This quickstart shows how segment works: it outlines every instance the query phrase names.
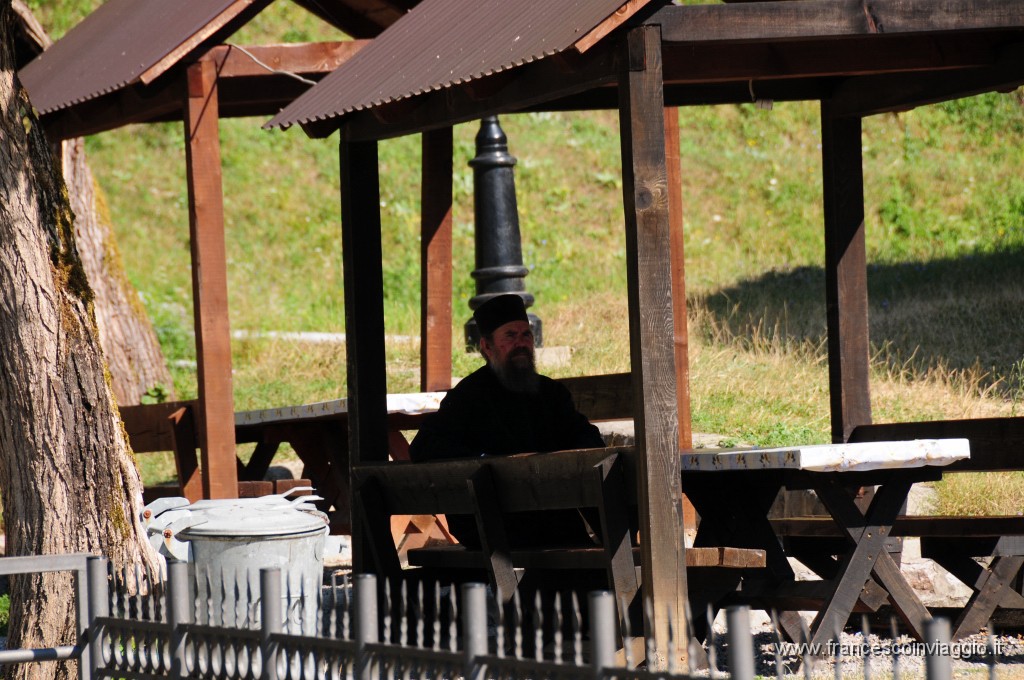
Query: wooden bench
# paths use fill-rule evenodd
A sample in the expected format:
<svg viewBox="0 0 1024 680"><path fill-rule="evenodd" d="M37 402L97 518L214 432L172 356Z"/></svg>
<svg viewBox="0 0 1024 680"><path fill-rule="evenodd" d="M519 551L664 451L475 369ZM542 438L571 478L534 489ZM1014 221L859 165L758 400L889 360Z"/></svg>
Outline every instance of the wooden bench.
<svg viewBox="0 0 1024 680"><path fill-rule="evenodd" d="M202 479L196 449L198 445L193 417L195 401L180 401L146 405L121 406L119 410L133 452L137 454L169 451L174 453L177 483L147 486L144 490L144 502L149 503L158 498L173 496L183 496L194 502L202 497ZM289 479L269 480L246 478L242 472L245 468L239 463L238 495L243 498L256 497L288 491L294 488L311 486L311 479Z"/></svg>
<svg viewBox="0 0 1024 680"><path fill-rule="evenodd" d="M630 542L628 512L636 494L629 483L626 467L630 451L617 449L585 450L424 463L382 463L353 466L353 483L372 552L372 569L391 578L403 575L387 521L393 514L452 514L473 515L482 541L479 551L458 545L408 550L409 565L449 570L475 570L486 573L493 588L507 601L515 592L526 569L603 570L618 603L631 607L639 594L638 552ZM582 508L597 508L601 521L600 546L528 549L508 546L504 522L519 512ZM764 551L727 548L687 549L687 565L692 568L721 567L751 568L764 566Z"/></svg>
<svg viewBox="0 0 1024 680"><path fill-rule="evenodd" d="M1024 597L1019 590L1024 562L1024 516L924 516L900 515L893 526L890 549L897 549L899 540L911 537L921 539L921 556L931 559L972 589L972 594L964 607L959 611L953 624L953 640L969 636L986 626L998 609L1024 611ZM961 473L1024 470L1024 458L1020 456L1024 441L1024 418L992 418L988 419L871 425L856 428L851 435L850 442L962 437L970 441L971 458L948 466L944 473ZM787 517L772 520L773 529L784 539L787 551L824 578L830 578L838 563L835 556L843 554L848 542L830 517ZM987 566L973 558L988 558Z"/></svg>

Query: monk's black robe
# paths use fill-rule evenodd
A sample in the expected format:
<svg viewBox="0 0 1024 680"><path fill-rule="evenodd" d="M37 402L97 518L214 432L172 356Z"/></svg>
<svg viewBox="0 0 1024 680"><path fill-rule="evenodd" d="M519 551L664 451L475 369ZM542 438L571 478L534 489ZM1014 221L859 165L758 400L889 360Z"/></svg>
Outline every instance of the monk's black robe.
<svg viewBox="0 0 1024 680"><path fill-rule="evenodd" d="M537 393L524 394L505 389L489 367L484 366L458 383L443 399L437 412L426 419L411 445L410 456L416 462L497 455L603 447L604 443L598 429L576 410L569 392L562 384L540 375ZM592 543L579 512L571 509L538 512L518 513L505 519L510 547L561 546ZM462 543L474 548L480 546L475 521L471 516L448 516L449 529ZM596 513L588 512L586 516L596 530Z"/></svg>

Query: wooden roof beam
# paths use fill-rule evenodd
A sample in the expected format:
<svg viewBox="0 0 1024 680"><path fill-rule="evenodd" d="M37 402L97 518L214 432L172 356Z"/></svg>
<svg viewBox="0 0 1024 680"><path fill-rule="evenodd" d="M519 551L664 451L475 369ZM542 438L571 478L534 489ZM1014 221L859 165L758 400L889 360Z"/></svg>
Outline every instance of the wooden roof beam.
<svg viewBox="0 0 1024 680"><path fill-rule="evenodd" d="M921 35L891 40L872 40L869 46L863 38L855 38L838 43L834 40L817 40L806 42L727 44L700 45L697 59L694 46L674 45L665 48L665 78L667 83L676 84L820 77L827 76L848 76L895 72L949 69L991 66L999 59L993 43L964 36L949 36L941 41L932 36Z"/></svg>
<svg viewBox="0 0 1024 680"><path fill-rule="evenodd" d="M164 58L139 75L139 80L144 84L150 84L181 61L184 57L207 41L213 39L221 30L229 34L233 31L233 27L243 24L258 13L269 4L272 0L237 0L217 16L212 18L199 29L195 34L190 36L167 54Z"/></svg>
<svg viewBox="0 0 1024 680"><path fill-rule="evenodd" d="M1024 43L1008 51L998 64L990 68L968 69L957 72L941 72L922 74L891 74L861 77L847 80L835 90L830 100L830 110L834 116L856 116L861 117L882 113L908 110L920 106L995 91L1011 91L1024 84Z"/></svg>
<svg viewBox="0 0 1024 680"><path fill-rule="evenodd" d="M53 141L89 135L114 129L125 125L167 119L182 119L182 93L185 87L181 77L167 80L148 88L138 85L130 86L119 91L44 115L41 119L48 136Z"/></svg>
<svg viewBox="0 0 1024 680"><path fill-rule="evenodd" d="M667 6L654 13L645 23L661 25L664 43L690 43L801 40L817 37L859 36L877 34L903 34L920 32L973 31L1024 27L1024 4L1016 0L945 0L938 12L934 0L805 0L801 2L774 1L739 4L687 6Z"/></svg>
<svg viewBox="0 0 1024 680"><path fill-rule="evenodd" d="M368 44L368 40L286 44L256 46L219 45L210 50L201 58L213 60L217 67L218 78L255 77L274 75L274 71L301 75L330 73Z"/></svg>

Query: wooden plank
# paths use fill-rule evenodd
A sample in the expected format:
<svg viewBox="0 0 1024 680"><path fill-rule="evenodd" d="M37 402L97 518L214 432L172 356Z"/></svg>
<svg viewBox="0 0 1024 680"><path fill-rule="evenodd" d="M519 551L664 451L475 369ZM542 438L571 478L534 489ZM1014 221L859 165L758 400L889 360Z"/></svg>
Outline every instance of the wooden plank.
<svg viewBox="0 0 1024 680"><path fill-rule="evenodd" d="M859 0L805 0L801 2L783 1L725 5L667 6L653 14L645 23L661 25L664 42L750 41L783 40L846 36L981 31L1024 26L1024 7L1015 0L947 0L939 4L931 0L873 0L868 8Z"/></svg>
<svg viewBox="0 0 1024 680"><path fill-rule="evenodd" d="M168 82L150 86L134 85L76 105L47 114L41 118L48 137L54 141L95 134L125 125L157 119L181 119L183 109L181 91L184 86L184 74L179 78L170 77Z"/></svg>
<svg viewBox="0 0 1024 680"><path fill-rule="evenodd" d="M499 496L495 486L491 468L484 466L466 481L469 496L475 508L474 516L481 545L481 552L498 599L503 603L510 601L518 586L519 579L513 568L509 542L506 534L504 522L498 502Z"/></svg>
<svg viewBox="0 0 1024 680"><path fill-rule="evenodd" d="M558 379L569 391L576 408L592 421L627 419L633 417L634 399L632 374L628 373Z"/></svg>
<svg viewBox="0 0 1024 680"><path fill-rule="evenodd" d="M174 450L172 425L169 419L171 415L185 407L193 407L195 402L190 400L119 407L120 416L134 453L139 453Z"/></svg>
<svg viewBox="0 0 1024 680"><path fill-rule="evenodd" d="M309 489L312 485L312 481L308 479L299 478L297 479L283 479L273 480L275 494L282 494L291 491L290 497L294 498L296 497L312 495L312 493ZM292 491L296 489L301 489L297 491Z"/></svg>
<svg viewBox="0 0 1024 680"><path fill-rule="evenodd" d="M598 570L606 568L606 555L603 547L595 546L564 549L552 548L529 550L514 550L510 552L512 564L517 568L530 569L589 569ZM739 569L764 567L764 552L760 550L712 547L687 549L687 567L702 569L735 568ZM481 552L469 549L461 545L416 548L408 551L409 565L440 568L484 569L486 557ZM640 547L633 547L630 552L634 566L640 564ZM819 599L823 597L824 588L819 586L817 591ZM879 604L886 600L884 590Z"/></svg>
<svg viewBox="0 0 1024 680"><path fill-rule="evenodd" d="M233 498L238 494L235 450L230 335L229 325L218 109L216 76L212 62L200 62L188 68L185 126L194 316L197 364L198 401L195 415L202 455L203 495L207 498Z"/></svg>
<svg viewBox="0 0 1024 680"><path fill-rule="evenodd" d="M350 40L350 41L239 46L229 45L217 45L200 58L213 60L218 69L218 77L222 79L238 77L262 77L281 72L299 75L328 74L347 61L371 41L365 40Z"/></svg>
<svg viewBox="0 0 1024 680"><path fill-rule="evenodd" d="M969 34L915 35L880 40L873 36L846 38L840 41L833 38L810 38L794 42L673 44L665 47L665 79L670 84L695 84L742 80L744 85L753 78L757 90L775 80L790 78L805 79L840 76L849 77L885 74L920 74L927 71L967 70L993 66L999 59L998 45L1003 41L989 35ZM856 77L837 86L834 81L829 91L844 92L849 82L858 83Z"/></svg>
<svg viewBox="0 0 1024 680"><path fill-rule="evenodd" d="M654 646L654 658L648 658L649 666L658 669L666 667L670 626L684 621L687 596L685 553L683 541L674 346L671 268L671 240L665 151L660 29L651 26L632 30L628 35L620 80L620 117L626 235L631 363L635 396L634 419L639 456L638 489L644 597L653 604L652 630L646 632ZM684 662L687 650L678 650Z"/></svg>
<svg viewBox="0 0 1024 680"><path fill-rule="evenodd" d="M383 288L378 151L376 142L342 142L339 148L341 189L347 372L349 443L347 451L340 449L335 452L333 467L340 472L355 463L387 460L388 443L386 371L383 302ZM365 526L359 515L363 508L357 493L352 494L353 567L356 573L364 573L370 566L366 559L368 545L363 534Z"/></svg>
<svg viewBox="0 0 1024 680"><path fill-rule="evenodd" d="M256 498L273 494L274 492L274 485L272 481L264 480L256 481L240 481L238 484L238 498Z"/></svg>
<svg viewBox="0 0 1024 680"><path fill-rule="evenodd" d="M237 27L243 24L248 17L252 17L269 4L271 0L237 0L219 14L211 18L169 52L158 62L139 75L139 80L146 85L152 82L182 60L187 55L224 28L233 23Z"/></svg>
<svg viewBox="0 0 1024 680"><path fill-rule="evenodd" d="M639 10L647 4L647 0L626 0L624 4L611 15L590 31L572 46L579 52L584 53L614 30L623 24Z"/></svg>
<svg viewBox="0 0 1024 680"><path fill-rule="evenodd" d="M985 577L981 585L971 596L960 615L953 624L952 641L975 634L988 625L997 608L1001 605L1007 595L1014 594L1010 586L1013 579L1020 573L1024 557L997 557L985 572Z"/></svg>
<svg viewBox="0 0 1024 680"><path fill-rule="evenodd" d="M1024 535L1024 516L898 516L893 525L891 535L897 537L965 538L994 537ZM771 520L772 527L779 536L820 537L830 537L843 536L844 532L831 517L807 517Z"/></svg>
<svg viewBox="0 0 1024 680"><path fill-rule="evenodd" d="M593 469L594 482L600 490L600 504L598 508L601 528L601 541L604 551L609 584L614 595L621 627L639 591L634 561L628 515L626 483L622 468L623 464L618 456L609 456Z"/></svg>
<svg viewBox="0 0 1024 680"><path fill-rule="evenodd" d="M848 491L836 479L816 488L818 495L836 521L844 527L855 545L851 551L840 560L837 578L833 583L834 590L812 623L812 643L823 644L843 627L872 572L889 593L893 605L901 619L917 639L923 639L923 625L929 614L905 580L885 547L893 520L906 499L912 482L905 479L896 479L879 487L866 514L862 515Z"/></svg>
<svg viewBox="0 0 1024 680"><path fill-rule="evenodd" d="M828 334L829 380L833 442L846 441L854 427L871 423L867 283L861 139L861 120L856 118L838 119L831 117L827 100L821 105L822 151L825 234L826 307Z"/></svg>
<svg viewBox="0 0 1024 680"><path fill-rule="evenodd" d="M829 582L816 580L775 583L748 580L743 583L737 593L729 598L730 602L746 604L767 611L816 611L822 609L827 599L830 589ZM874 597L870 595L864 599L858 598L853 606L852 613L865 613L878 611L888 600L883 590L880 597ZM803 642L803 635L800 622L792 620L786 631L793 641Z"/></svg>
<svg viewBox="0 0 1024 680"><path fill-rule="evenodd" d="M908 110L915 107L996 91L1009 92L1024 83L1024 69L1020 47L1016 46L989 68L964 69L953 72L940 71L931 73L889 74L858 77L843 82L836 90L833 96L833 113L837 116L865 116L888 112Z"/></svg>
<svg viewBox="0 0 1024 680"><path fill-rule="evenodd" d="M258 442L244 470L244 475L247 480L252 480L261 479L265 476L276 453L281 443L276 440L264 440Z"/></svg>
<svg viewBox="0 0 1024 680"><path fill-rule="evenodd" d="M390 514L473 514L474 507L464 487L466 481L484 467L491 468L502 512L521 512L546 509L598 507L601 501L600 492L588 479L592 469L611 454L617 453L617 449L592 449L592 450L467 459L426 463L357 464L352 469L353 480L358 484L370 479L379 480L385 506Z"/></svg>
<svg viewBox="0 0 1024 680"><path fill-rule="evenodd" d="M449 127L424 133L422 138L421 227L421 338L420 355L421 371L420 386L423 391L447 390L451 387L452 371L452 216L453 194L453 129Z"/></svg>
<svg viewBox="0 0 1024 680"><path fill-rule="evenodd" d="M679 125L679 109L668 106L665 111L665 133L667 180L671 237L671 258L674 335L679 443L681 449L692 449L692 427L688 338L688 318L685 279L684 215L681 169ZM697 515L693 504L684 496L682 502L684 531L688 535L696 531Z"/></svg>
<svg viewBox="0 0 1024 680"><path fill-rule="evenodd" d="M384 325L379 176L376 142L342 143L340 147L342 202L342 221L348 393L347 403L351 460L355 463L387 460L387 416Z"/></svg>
<svg viewBox="0 0 1024 680"><path fill-rule="evenodd" d="M195 412L193 407L185 406L174 412L168 419L172 429L172 440L177 474L180 487L180 495L186 498L191 502L196 502L203 497L203 481L196 455L197 437L195 422Z"/></svg>
<svg viewBox="0 0 1024 680"><path fill-rule="evenodd" d="M850 441L890 441L919 439L964 438L969 439L971 455L969 459L956 462L945 468L945 472L978 471L1020 470L1024 468L1024 417L1012 417L899 423L873 424L857 426L850 434Z"/></svg>
<svg viewBox="0 0 1024 680"><path fill-rule="evenodd" d="M372 573L390 579L398 577L402 571L391 532L390 514L382 501L383 497L379 480L367 479L357 485L353 495L354 517L360 518L360 527L352 526L353 547L357 538L362 542L358 557L356 552L353 553L353 563L356 573Z"/></svg>
<svg viewBox="0 0 1024 680"><path fill-rule="evenodd" d="M669 106L665 111L665 141L671 253L671 270L677 402L677 415L679 426L679 449L692 449L692 424L690 402L688 337L688 325L685 278L685 261L682 184L680 151L679 110Z"/></svg>

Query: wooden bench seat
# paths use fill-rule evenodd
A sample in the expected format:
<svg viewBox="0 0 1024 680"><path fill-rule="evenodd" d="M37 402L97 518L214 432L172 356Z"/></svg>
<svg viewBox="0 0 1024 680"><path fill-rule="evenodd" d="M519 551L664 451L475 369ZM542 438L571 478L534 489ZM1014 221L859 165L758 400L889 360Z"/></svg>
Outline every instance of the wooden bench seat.
<svg viewBox="0 0 1024 680"><path fill-rule="evenodd" d="M897 518L892 529L892 537L931 537L940 538L1024 536L1024 516L930 516L904 515ZM843 537L844 533L830 517L819 516L772 519L772 525L778 535L786 537Z"/></svg>
<svg viewBox="0 0 1024 680"><path fill-rule="evenodd" d="M1024 516L1008 516L899 516L893 526L892 535L894 539L913 537L920 538L922 557L931 559L972 589L972 594L953 622L953 640L974 634L987 625L997 608L1024 610L1024 597L1012 587L1020 580L1024 561ZM786 543L787 550L816 570L822 569L823 553L841 554L844 541L839 527L829 517L802 517L772 520L773 527ZM988 558L988 565L982 564L976 558Z"/></svg>
<svg viewBox="0 0 1024 680"><path fill-rule="evenodd" d="M511 549L510 555L513 568L566 569L604 569L608 560L602 546L580 548L557 548L526 550ZM761 568L765 566L765 554L764 550L726 547L692 547L686 549L686 564L688 569L699 568ZM469 550L460 545L417 548L407 551L408 563L412 566L435 567L448 567L486 569L485 556L482 551ZM633 545L632 552L634 565L640 565L640 548Z"/></svg>

